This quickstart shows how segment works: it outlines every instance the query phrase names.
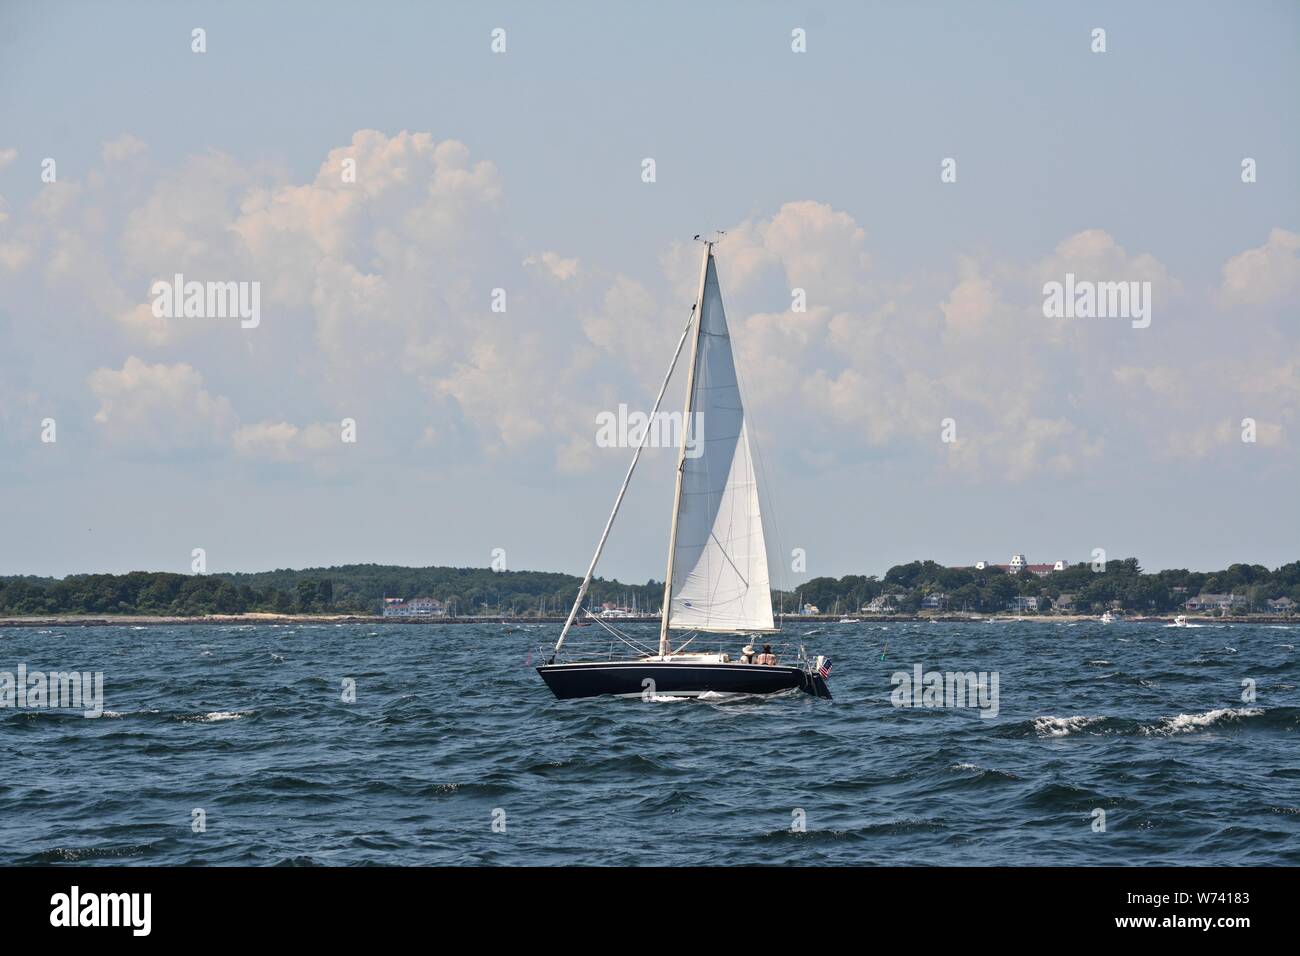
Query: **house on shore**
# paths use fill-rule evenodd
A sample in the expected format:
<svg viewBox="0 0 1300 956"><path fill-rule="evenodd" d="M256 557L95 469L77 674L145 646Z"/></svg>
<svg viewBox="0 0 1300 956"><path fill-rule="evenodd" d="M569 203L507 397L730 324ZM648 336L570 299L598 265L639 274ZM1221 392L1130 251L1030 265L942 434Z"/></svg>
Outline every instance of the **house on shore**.
<svg viewBox="0 0 1300 956"><path fill-rule="evenodd" d="M993 564L986 561L979 561L973 566L975 570L985 570L991 568L1001 569L1009 574L1017 574L1028 573L1040 577L1046 577L1053 573L1066 570L1069 566L1065 560L1059 560L1049 564L1030 564L1022 553L1017 553L1012 556L1009 564Z"/></svg>
<svg viewBox="0 0 1300 956"><path fill-rule="evenodd" d="M1247 602L1245 596L1232 594L1201 593L1186 601L1183 606L1186 611L1213 611L1218 610L1229 611L1235 607L1244 606Z"/></svg>
<svg viewBox="0 0 1300 956"><path fill-rule="evenodd" d="M903 599L903 595L899 594L882 594L873 599L869 604L863 606L862 611L869 613L880 613L891 614L896 612L897 608L897 603Z"/></svg>
<svg viewBox="0 0 1300 956"><path fill-rule="evenodd" d="M436 599L429 597L418 597L410 599L392 598L385 597L382 615L386 617L445 617L447 613L447 606Z"/></svg>

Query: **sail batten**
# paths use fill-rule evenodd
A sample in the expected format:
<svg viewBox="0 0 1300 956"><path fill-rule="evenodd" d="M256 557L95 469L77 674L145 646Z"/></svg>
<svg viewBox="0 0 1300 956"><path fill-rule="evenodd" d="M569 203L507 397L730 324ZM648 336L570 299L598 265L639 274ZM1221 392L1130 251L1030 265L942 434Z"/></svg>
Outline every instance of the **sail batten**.
<svg viewBox="0 0 1300 956"><path fill-rule="evenodd" d="M730 337L711 248L706 248L705 275L697 315L699 327L686 433L688 453L683 458L672 559L668 628L675 630L766 633L774 630L765 542L757 483Z"/></svg>

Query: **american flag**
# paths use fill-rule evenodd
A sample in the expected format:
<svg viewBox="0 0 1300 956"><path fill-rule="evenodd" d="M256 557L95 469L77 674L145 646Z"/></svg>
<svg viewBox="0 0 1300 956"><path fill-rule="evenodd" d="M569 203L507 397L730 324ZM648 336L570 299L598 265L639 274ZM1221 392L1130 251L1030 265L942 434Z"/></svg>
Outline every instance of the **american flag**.
<svg viewBox="0 0 1300 956"><path fill-rule="evenodd" d="M828 658L823 658L818 670L820 676L824 679L828 679L831 673L832 661Z"/></svg>

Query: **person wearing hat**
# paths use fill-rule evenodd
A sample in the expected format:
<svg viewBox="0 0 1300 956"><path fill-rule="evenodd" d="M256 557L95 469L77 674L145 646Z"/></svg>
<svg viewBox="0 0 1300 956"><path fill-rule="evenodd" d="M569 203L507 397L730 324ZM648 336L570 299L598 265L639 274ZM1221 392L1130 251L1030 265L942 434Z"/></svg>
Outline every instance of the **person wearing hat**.
<svg viewBox="0 0 1300 956"><path fill-rule="evenodd" d="M747 644L742 650L741 663L750 664L754 663L755 649L752 644Z"/></svg>
<svg viewBox="0 0 1300 956"><path fill-rule="evenodd" d="M775 666L778 662L777 658L772 652L772 646L766 643L763 648L763 653L756 658L755 663L760 665Z"/></svg>

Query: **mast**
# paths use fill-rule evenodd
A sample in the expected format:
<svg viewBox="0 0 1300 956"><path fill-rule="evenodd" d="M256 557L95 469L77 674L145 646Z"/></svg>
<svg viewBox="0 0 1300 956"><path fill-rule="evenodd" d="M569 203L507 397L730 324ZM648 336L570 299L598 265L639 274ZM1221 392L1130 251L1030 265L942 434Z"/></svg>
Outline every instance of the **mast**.
<svg viewBox="0 0 1300 956"><path fill-rule="evenodd" d="M692 341L691 355L686 388L686 399L681 434L681 443L677 467L665 582L659 646L659 654L662 658L669 653L669 633L674 561L683 482L687 433L691 429L694 400L694 386L700 337L702 333L702 310L708 266L712 253L713 242L705 240L697 300L694 310L696 322L696 333Z"/></svg>
<svg viewBox="0 0 1300 956"><path fill-rule="evenodd" d="M654 403L649 420L634 454L590 564L553 652L550 663L554 662L555 658L572 626L586 594L598 562L642 451L653 429L653 423L680 355L685 340L696 317L697 305L681 335L668 370Z"/></svg>

